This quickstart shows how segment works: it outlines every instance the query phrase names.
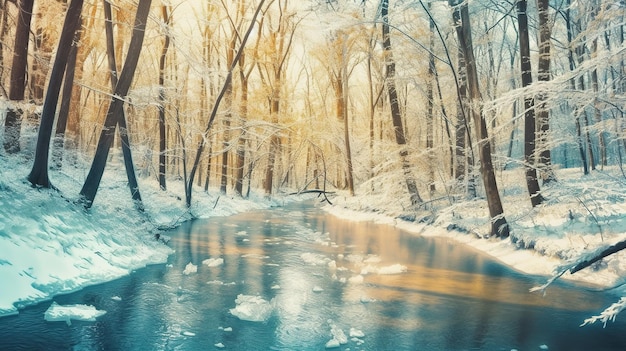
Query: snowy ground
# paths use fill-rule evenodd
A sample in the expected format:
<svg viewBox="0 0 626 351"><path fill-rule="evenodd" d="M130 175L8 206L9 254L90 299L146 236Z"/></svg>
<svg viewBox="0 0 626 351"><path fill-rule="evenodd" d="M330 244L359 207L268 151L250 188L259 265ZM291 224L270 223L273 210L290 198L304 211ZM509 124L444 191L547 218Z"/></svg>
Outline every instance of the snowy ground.
<svg viewBox="0 0 626 351"><path fill-rule="evenodd" d="M188 212L184 205L182 183L170 182L168 192L161 192L155 179L140 179L140 189L146 209L146 215L141 215L134 209L121 163L116 161L108 165L101 186L91 210L87 211L75 203L88 168L64 167L63 171L51 171L50 178L59 191L32 188L26 178L33 163L25 152L17 156L10 156L0 153L0 283L0 316L18 313L18 307L50 299L57 294L70 292L86 286L108 281L150 264L165 262L172 250L154 237L161 227L173 226L192 217L225 216L254 209L268 208L278 203L253 195L250 200L221 196L216 192L206 193L199 188L194 192L192 209Z"/></svg>

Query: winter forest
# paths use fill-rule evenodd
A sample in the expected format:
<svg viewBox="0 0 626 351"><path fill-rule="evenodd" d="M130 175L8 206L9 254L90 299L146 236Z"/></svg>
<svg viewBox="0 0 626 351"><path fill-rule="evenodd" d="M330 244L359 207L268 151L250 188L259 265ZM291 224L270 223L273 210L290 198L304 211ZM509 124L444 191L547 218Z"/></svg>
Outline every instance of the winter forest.
<svg viewBox="0 0 626 351"><path fill-rule="evenodd" d="M626 260L615 253L626 247L624 195L626 56L625 22L626 6L623 1L519 0L322 0L0 0L0 101L3 106L0 157L7 165L17 159L29 169L23 174L10 173L36 189L58 191L78 208L96 210L109 188L100 184L106 172L117 172L124 181L126 198L116 196L115 203L129 203L139 214L161 205L141 197L145 185L173 193L185 208L199 210L197 197L214 189L224 198L270 199L289 194L318 194L332 209L385 215L421 225L469 234L492 245L509 245L513 250L526 249L559 260L552 279L541 290L566 272L573 273L589 266L611 271L610 285L619 284L626 269ZM594 319L606 322L626 306L624 299ZM78 187L69 189L55 181L70 172ZM0 198L12 187L0 179Z"/></svg>
<svg viewBox="0 0 626 351"><path fill-rule="evenodd" d="M122 1L117 2L5 1L2 13L2 93L10 101L4 123L4 149L7 154L19 152L21 125L40 126L33 168L27 179L35 186L52 187L47 167L60 168L80 155L95 155L81 193L87 206L92 206L110 149L123 150L133 199L141 199L135 176L155 179L164 190L170 177L184 179L186 204L190 207L194 185L206 189L215 182L222 192L246 196L250 188L262 188L267 196L280 190L330 187L347 190L350 194L395 191L415 210L438 207L441 201L485 193L493 223L492 235L507 237L509 231L498 192L497 170L523 167L531 205L542 204L541 185L557 180L552 168L581 168L581 175L609 166L621 166L623 118L620 99L624 66L622 59L624 6L618 2L503 2L389 1L259 2L242 1L161 3ZM405 182L405 190L387 188Z"/></svg>

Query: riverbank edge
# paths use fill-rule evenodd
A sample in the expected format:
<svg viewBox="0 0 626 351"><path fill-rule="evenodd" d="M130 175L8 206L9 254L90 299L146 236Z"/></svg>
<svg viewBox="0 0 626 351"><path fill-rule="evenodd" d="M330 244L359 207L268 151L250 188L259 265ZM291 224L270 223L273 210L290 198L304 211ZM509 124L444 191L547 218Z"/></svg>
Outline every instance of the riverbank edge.
<svg viewBox="0 0 626 351"><path fill-rule="evenodd" d="M566 263L566 260L543 254L533 248L524 248L514 244L510 238L505 239L493 238L484 238L477 235L457 224L450 228L450 224L445 226L428 223L420 223L389 215L383 211L375 212L352 209L347 204L322 205L324 211L338 218L355 221L371 221L376 223L390 225L415 235L450 239L488 256L514 270L525 274L545 277L546 282L552 277L558 267ZM572 282L603 289L609 289L617 285L622 277L618 272L605 269L586 269L575 274L565 273L559 278ZM488 221L484 221L487 226Z"/></svg>

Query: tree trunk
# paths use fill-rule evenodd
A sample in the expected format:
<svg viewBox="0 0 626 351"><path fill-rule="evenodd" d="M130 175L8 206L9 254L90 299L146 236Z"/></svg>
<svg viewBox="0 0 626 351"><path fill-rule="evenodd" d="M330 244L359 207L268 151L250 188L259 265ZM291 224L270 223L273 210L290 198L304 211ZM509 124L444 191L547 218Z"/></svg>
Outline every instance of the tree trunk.
<svg viewBox="0 0 626 351"><path fill-rule="evenodd" d="M535 207L543 202L543 198L540 193L540 189L537 177L537 171L535 167L535 146L536 128L534 104L534 99L530 96L524 96L525 117L524 148L524 162L526 182L532 206ZM517 9L519 32L520 56L522 87L526 87L532 84L532 78L528 29L527 4L527 0L517 0Z"/></svg>
<svg viewBox="0 0 626 351"><path fill-rule="evenodd" d="M10 80L9 101L23 101L26 84L26 78L28 49L31 20L34 0L19 0L19 11L17 19L13 56ZM8 154L20 152L20 145L21 123L23 111L10 104L7 111L5 121L4 144L4 149Z"/></svg>
<svg viewBox="0 0 626 351"><path fill-rule="evenodd" d="M91 167L80 193L83 199L85 208L89 208L93 204L107 161L109 151L113 142L116 124L120 124L120 133L126 133L126 128L124 114L124 100L119 99L127 96L131 84L136 70L143 43L147 18L150 10L151 0L140 0L138 5L132 35L125 62L115 88L113 96L107 112L104 127L101 132L99 140ZM137 188L129 184L134 199L139 193ZM125 153L125 166L129 161Z"/></svg>
<svg viewBox="0 0 626 351"><path fill-rule="evenodd" d="M34 163L28 178L29 182L34 186L49 188L52 187L48 175L48 161L50 144L57 106L64 75L75 32L78 28L80 21L80 17L83 5L83 0L72 0L67 10L65 19L54 63L49 81L48 87L42 113L41 121L38 134Z"/></svg>
<svg viewBox="0 0 626 351"><path fill-rule="evenodd" d="M556 176L552 168L551 157L551 151L548 142L550 128L549 119L549 108L547 105L547 88L536 95L536 109L539 128L538 144L540 148L539 159L539 166L544 185L556 181ZM551 62L551 40L552 24L549 19L549 0L537 0L539 24L539 45L538 68L537 80L540 82L549 82L551 78L550 66Z"/></svg>
<svg viewBox="0 0 626 351"><path fill-rule="evenodd" d="M428 74L426 82L427 109L426 118L426 149L428 156L428 182L429 192L432 197L436 190L435 183L435 171L434 150L434 88L435 72L434 43L434 22L432 18L429 18L429 57ZM429 1L429 7L432 5Z"/></svg>
<svg viewBox="0 0 626 351"><path fill-rule="evenodd" d="M61 102L56 125L55 138L53 144L53 158L54 166L58 169L62 168L62 163L64 143L65 134L72 96L77 56L81 33L81 30L76 30L74 40L70 51L65 74L62 92ZM80 28L80 22L77 28Z"/></svg>
<svg viewBox="0 0 626 351"><path fill-rule="evenodd" d="M169 28L166 28L164 43L159 61L159 76L158 80L159 88L159 106L158 110L159 142L159 172L158 176L160 188L163 190L167 190L166 181L166 162L167 164L166 153L167 142L166 133L165 108L166 101L165 96L165 89L164 87L166 62L170 41ZM161 5L161 11L164 22L169 25L170 23L170 19L167 5Z"/></svg>
<svg viewBox="0 0 626 351"><path fill-rule="evenodd" d="M388 14L389 0L382 0L381 7L381 15L383 22L382 27L383 47L385 55L386 71L386 81L392 120L396 142L401 148L400 155L403 173L410 197L411 205L416 206L423 202L419 194L416 181L410 167L409 154L406 144L406 139L396 87L395 80L395 62L393 58L390 36L390 30Z"/></svg>
<svg viewBox="0 0 626 351"><path fill-rule="evenodd" d="M463 52L463 56L465 60L468 85L468 90L470 101L470 111L473 117L475 130L477 135L479 151L479 155L481 163L481 174L486 194L491 224L491 235L498 237L505 238L509 236L509 227L505 218L499 194L493 166L491 153L490 140L488 135L486 122L482 113L482 106L472 42L471 29L468 7L466 2L460 5L454 0L449 0L452 6L460 6L460 17L461 21L456 25L460 25L461 30L456 32L461 36L458 39Z"/></svg>

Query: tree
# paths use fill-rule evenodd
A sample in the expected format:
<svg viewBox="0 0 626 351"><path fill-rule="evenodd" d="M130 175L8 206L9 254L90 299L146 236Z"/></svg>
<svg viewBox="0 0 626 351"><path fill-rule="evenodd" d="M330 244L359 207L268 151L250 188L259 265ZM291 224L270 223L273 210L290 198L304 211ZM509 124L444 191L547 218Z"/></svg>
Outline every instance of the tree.
<svg viewBox="0 0 626 351"><path fill-rule="evenodd" d="M546 102L547 98L547 93L544 89L537 94L535 107L539 126L539 138L538 143L540 148L539 163L541 174L544 184L556 181L556 176L552 168L551 151L548 142L549 132L550 128L549 117L550 112ZM551 40L552 24L549 19L549 0L537 0L539 29L539 48L537 81L547 83L551 78L550 66L551 64Z"/></svg>
<svg viewBox="0 0 626 351"><path fill-rule="evenodd" d="M199 166L201 157L205 147L208 134L212 127L222 100L227 90L232 82L233 71L238 64L256 20L260 12L265 0L261 0L257 7L252 19L243 37L239 48L230 66L225 80L217 97L207 123L207 126L198 145L193 165L188 177L185 181L185 199L187 208L191 206L193 182Z"/></svg>
<svg viewBox="0 0 626 351"><path fill-rule="evenodd" d="M382 34L386 70L385 79L388 94L395 139L397 144L401 147L400 154L402 168L407 188L409 193L412 206L416 206L423 201L420 197L415 178L411 171L409 157L409 152L407 148L407 142L404 129L402 114L399 104L395 81L395 75L396 69L392 51L388 13L389 9L389 0L381 0Z"/></svg>
<svg viewBox="0 0 626 351"><path fill-rule="evenodd" d="M286 13L288 8L288 0L278 0L278 16L274 28L272 21L268 19L269 36L267 46L269 50L269 61L264 65L267 78L266 82L269 86L271 90L269 98L269 104L270 122L276 127L279 121L280 110L285 72L287 68L288 59L292 46L295 30L299 23L295 18L294 14ZM278 129L273 131L270 137L268 156L263 185L264 191L267 197L272 194L276 163L276 159L280 150L280 137Z"/></svg>
<svg viewBox="0 0 626 351"><path fill-rule="evenodd" d="M159 88L159 101L160 103L158 108L159 134L159 172L158 176L159 180L159 184L162 190L166 190L166 147L167 143L166 134L165 107L165 88L164 86L166 62L170 41L170 33L166 30L164 42L159 61L159 76L158 80ZM162 3L161 8L161 13L165 24L169 26L171 18L168 12L168 6Z"/></svg>
<svg viewBox="0 0 626 351"><path fill-rule="evenodd" d="M12 66L10 80L9 100L14 101L23 101L26 84L26 77L28 49L30 29L34 0L20 0L18 5L19 9L15 37ZM21 122L23 111L15 106L9 105L6 114L5 123L4 144L4 148L7 153L16 153L20 151L20 144ZM3 12L7 12L5 8Z"/></svg>
<svg viewBox="0 0 626 351"><path fill-rule="evenodd" d="M537 176L537 171L534 165L535 159L536 125L535 119L534 100L532 97L527 95L524 99L525 116L524 149L524 162L526 182L531 201L533 207L542 203L544 198L541 196ZM527 10L527 0L518 0L517 4L518 24L519 28L520 58L522 83L522 87L529 87L532 83L529 40Z"/></svg>
<svg viewBox="0 0 626 351"><path fill-rule="evenodd" d="M130 43L122 71L115 86L114 93L109 106L91 167L80 192L85 207L89 208L93 204L106 164L108 156L114 137L116 125L120 124L120 129L126 129L124 114L124 99L127 95L135 73L143 44L147 19L150 10L151 0L140 0L138 4ZM134 200L138 193L136 187L129 183ZM125 154L126 163L129 161ZM109 60L110 64L115 60ZM108 50L110 55L112 50ZM122 134L126 131L120 131Z"/></svg>
<svg viewBox="0 0 626 351"><path fill-rule="evenodd" d="M79 42L80 42L81 30L77 30L69 54L62 90L61 103L57 119L55 134L55 138L53 144L54 149L53 152L54 166L59 169L62 167L62 162L64 142L64 137L67 125L68 118L72 97ZM80 27L82 20L77 27Z"/></svg>
<svg viewBox="0 0 626 351"><path fill-rule="evenodd" d="M470 112L474 123L474 127L478 142L479 154L481 165L480 170L486 195L488 205L491 224L491 235L498 237L505 238L509 236L509 227L505 217L499 193L492 160L490 140L487 130L487 125L482 110L482 99L479 88L478 77L473 49L470 18L469 13L468 6L466 2L461 3L457 0L449 0L449 4L458 12L458 18L461 21L454 24L462 29L457 32L459 44L463 52L465 64L467 79L468 96L470 104Z"/></svg>
<svg viewBox="0 0 626 351"><path fill-rule="evenodd" d="M49 79L48 88L46 93L38 135L33 166L28 178L32 185L48 188L52 187L48 175L48 160L52 130L54 123L57 105L63 78L75 33L79 26L80 22L80 17L83 5L83 0L72 0L67 10L59 43L52 71Z"/></svg>

